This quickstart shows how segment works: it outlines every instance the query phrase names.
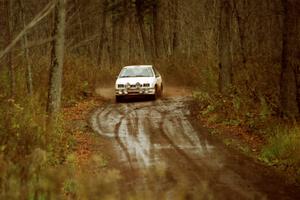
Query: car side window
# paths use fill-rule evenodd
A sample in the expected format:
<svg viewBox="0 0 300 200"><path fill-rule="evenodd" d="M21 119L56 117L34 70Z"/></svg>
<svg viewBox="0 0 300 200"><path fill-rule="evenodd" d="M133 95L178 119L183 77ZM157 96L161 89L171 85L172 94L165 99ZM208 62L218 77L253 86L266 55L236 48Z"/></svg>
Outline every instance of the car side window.
<svg viewBox="0 0 300 200"><path fill-rule="evenodd" d="M155 74L155 77L159 77L160 75L158 71L157 71L155 67L153 67L153 70Z"/></svg>

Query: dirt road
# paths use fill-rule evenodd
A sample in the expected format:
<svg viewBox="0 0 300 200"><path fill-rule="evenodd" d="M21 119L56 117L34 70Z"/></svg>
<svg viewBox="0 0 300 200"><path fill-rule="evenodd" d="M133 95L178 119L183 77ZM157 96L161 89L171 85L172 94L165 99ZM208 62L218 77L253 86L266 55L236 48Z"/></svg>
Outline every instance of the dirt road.
<svg viewBox="0 0 300 200"><path fill-rule="evenodd" d="M126 178L122 181L125 199L133 194L140 194L142 199L300 199L300 189L288 185L271 170L254 162L250 159L230 149L210 136L207 130L201 127L193 118L190 105L191 97L169 97L161 100L153 101L127 102L118 104L111 102L93 112L91 118L92 129L108 141L116 154L119 165Z"/></svg>

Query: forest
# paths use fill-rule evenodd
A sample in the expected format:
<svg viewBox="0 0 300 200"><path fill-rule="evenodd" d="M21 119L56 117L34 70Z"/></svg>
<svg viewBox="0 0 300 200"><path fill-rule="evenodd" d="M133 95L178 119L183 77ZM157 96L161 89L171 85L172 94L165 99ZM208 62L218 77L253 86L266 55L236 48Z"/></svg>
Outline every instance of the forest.
<svg viewBox="0 0 300 200"><path fill-rule="evenodd" d="M0 179L0 199L118 199L122 193L115 193L120 178L118 173L110 168L107 159L100 156L90 162L97 162L101 170L97 175L91 175L89 170L78 172L75 151L79 143L76 134L68 126L70 120L66 119L66 109L95 98L95 88L114 87L114 79L123 66L139 64L153 64L161 73L167 86L189 88L192 92L193 104L196 104L197 116L211 127L216 124L231 129L241 128L250 139L244 139L255 146L254 158L260 162L286 174L288 178L300 185L300 1L294 0L96 0L0 0ZM137 195L133 199L145 199ZM95 185L96 189L91 189L90 185Z"/></svg>

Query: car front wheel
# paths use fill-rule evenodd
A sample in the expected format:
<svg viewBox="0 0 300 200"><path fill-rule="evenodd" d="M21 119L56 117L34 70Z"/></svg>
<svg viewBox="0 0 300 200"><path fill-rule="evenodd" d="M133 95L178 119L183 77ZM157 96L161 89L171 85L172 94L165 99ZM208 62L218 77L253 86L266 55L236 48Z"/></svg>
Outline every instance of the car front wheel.
<svg viewBox="0 0 300 200"><path fill-rule="evenodd" d="M159 93L159 96L162 97L163 93L163 85L161 85Z"/></svg>
<svg viewBox="0 0 300 200"><path fill-rule="evenodd" d="M153 100L155 100L159 97L159 93L157 85L155 87L155 92L152 97Z"/></svg>

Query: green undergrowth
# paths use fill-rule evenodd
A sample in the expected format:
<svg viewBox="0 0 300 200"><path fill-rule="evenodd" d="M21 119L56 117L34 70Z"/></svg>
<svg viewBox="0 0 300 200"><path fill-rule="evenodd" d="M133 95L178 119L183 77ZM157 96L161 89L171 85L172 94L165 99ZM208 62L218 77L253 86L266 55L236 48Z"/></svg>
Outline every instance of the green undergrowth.
<svg viewBox="0 0 300 200"><path fill-rule="evenodd" d="M24 99L15 100L11 99L5 100L0 103L0 160L1 164L0 185L0 199L19 199L22 197L27 197L24 199L29 199L37 193L39 198L40 198L47 193L41 187L46 187L42 185L47 183L45 172L51 169L59 164L64 162L69 151L71 143L71 136L64 134L63 125L61 121L60 121L51 135L46 133L46 124L45 126L46 117L45 112L39 101L34 98L22 98Z"/></svg>
<svg viewBox="0 0 300 200"><path fill-rule="evenodd" d="M286 171L292 172L296 170L295 178L300 182L300 129L299 125L284 125L280 124L276 126L271 127L267 130L268 136L268 142L262 150L260 157L261 160L271 165L277 166L281 168Z"/></svg>
<svg viewBox="0 0 300 200"><path fill-rule="evenodd" d="M65 129L65 122L62 116L58 119L57 125L51 134L46 132L46 105L47 99L49 60L44 57L33 57L32 67L33 71L33 85L34 93L33 97L28 97L25 76L25 68L21 60L16 59L14 62L16 82L14 90L14 98L10 97L9 79L6 67L0 69L0 76L2 83L0 86L0 199L92 199L90 194L97 191L100 195L101 199L106 199L106 195L112 195L111 191L116 181L111 172L103 173L102 169L100 172L93 175L87 174L90 172L79 173L75 166L74 151L77 144L75 138L71 132ZM86 58L66 56L63 81L63 106L70 105L82 99L92 95L93 91L97 85L108 83L115 72L105 67L100 67L95 65ZM91 187L94 183L98 188L93 191ZM76 192L72 192L76 184ZM77 198L78 195L83 198Z"/></svg>
<svg viewBox="0 0 300 200"><path fill-rule="evenodd" d="M77 145L75 138L72 133L65 129L65 125L63 120L59 119L54 131L47 133L46 128L46 115L44 107L39 100L35 97L31 99L26 98L18 99L6 99L0 102L0 199L9 199L13 200L26 199L36 199L40 200L47 199L51 200L62 199L114 199L118 195L117 184L120 178L119 172L115 170L106 168L107 161L102 157L98 155L93 156L85 165L91 168L84 170L80 170L77 160L75 149Z"/></svg>
<svg viewBox="0 0 300 200"><path fill-rule="evenodd" d="M291 124L283 119L276 117L276 106L272 105L265 97L258 97L255 101L237 94L227 96L223 96L217 93L213 94L201 91L196 91L193 95L195 100L197 103L199 117L204 118L210 124L220 124L229 127L242 127L249 132L258 136L265 141L262 147L255 156L264 163L278 167L286 171L300 182L300 129L298 123ZM229 145L232 143L230 139L226 139L224 144ZM243 151L245 149L249 152L248 147L243 148L237 148Z"/></svg>
<svg viewBox="0 0 300 200"><path fill-rule="evenodd" d="M256 105L247 98L236 95L223 96L217 93L213 94L206 92L201 91L197 91L193 93L195 101L196 100L199 112L200 115L207 118L209 122L214 123L221 123L225 125L230 125L234 126L245 125L249 126L251 128L255 129L255 126L258 126L260 122L266 121L268 116L272 115L272 110L261 102L259 106Z"/></svg>

